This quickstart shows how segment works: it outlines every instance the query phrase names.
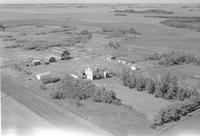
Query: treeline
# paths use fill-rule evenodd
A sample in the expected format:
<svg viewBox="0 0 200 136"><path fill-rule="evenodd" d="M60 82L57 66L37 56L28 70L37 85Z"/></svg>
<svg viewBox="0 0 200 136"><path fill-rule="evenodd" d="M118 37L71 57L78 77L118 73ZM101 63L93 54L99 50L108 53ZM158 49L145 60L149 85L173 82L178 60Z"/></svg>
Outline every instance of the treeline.
<svg viewBox="0 0 200 136"><path fill-rule="evenodd" d="M199 65L200 65L200 57L194 56L196 55L187 54L184 52L176 52L172 51L172 52L163 53L159 54L160 53L155 53L145 58L145 60L158 60L159 65L167 65L165 66L174 65L179 65L185 63L187 64L192 63Z"/></svg>
<svg viewBox="0 0 200 136"><path fill-rule="evenodd" d="M86 80L82 79L76 79L68 75L66 75L60 82L58 86L58 91L51 93L51 97L54 99L64 99L69 98L73 99L82 100L91 99L96 102L102 102L106 103L119 105L121 104L121 100L117 98L115 92L111 90L106 90L105 88L94 85L91 81Z"/></svg>
<svg viewBox="0 0 200 136"><path fill-rule="evenodd" d="M166 20L159 22L162 24L172 27L186 29L195 31L200 32L200 27L199 23L200 21L200 17L173 17L175 18L170 18Z"/></svg>
<svg viewBox="0 0 200 136"><path fill-rule="evenodd" d="M119 28L104 28L106 27L102 28L101 32L106 33L111 33L124 35L125 34L129 34L140 35L142 34L135 29L136 28L131 27L127 29L123 28L125 29Z"/></svg>
<svg viewBox="0 0 200 136"><path fill-rule="evenodd" d="M156 115L152 127L155 128L159 126L161 126L165 124L173 121L177 121L181 119L182 117L187 115L192 112L198 109L199 107L200 109L200 96L198 95L196 96L194 96L189 100L178 103L176 103L160 110Z"/></svg>
<svg viewBox="0 0 200 136"><path fill-rule="evenodd" d="M146 91L151 94L152 94L156 97L165 98L163 99L172 100L177 100L182 101L193 96L198 95L198 91L196 89L190 90L192 89L185 88L179 85L178 80L179 79L175 76L173 76L169 73L161 76L155 79L148 78L142 75L126 69L123 69L121 73L121 78L123 82L123 85L127 86L130 88L134 88L138 91Z"/></svg>
<svg viewBox="0 0 200 136"><path fill-rule="evenodd" d="M125 9L123 10L116 10L113 12L127 13L147 13L160 14L173 14L173 12L172 11L168 11L160 9L152 9L140 11L135 10L131 9Z"/></svg>
<svg viewBox="0 0 200 136"><path fill-rule="evenodd" d="M146 91L151 94L152 94L156 97L165 98L163 99L172 100L178 100L179 102L162 109L157 113L155 117L154 122L152 125L153 128L164 125L166 123L174 121L177 121L181 119L181 117L186 116L187 114L192 112L199 108L200 108L200 95L196 89L191 90L191 89L184 88L178 84L178 78L175 76L170 75L169 73L161 76L155 79L148 78L143 76L143 75L124 69L121 73L121 78L123 82L124 85L129 87L130 88L134 88L138 91Z"/></svg>

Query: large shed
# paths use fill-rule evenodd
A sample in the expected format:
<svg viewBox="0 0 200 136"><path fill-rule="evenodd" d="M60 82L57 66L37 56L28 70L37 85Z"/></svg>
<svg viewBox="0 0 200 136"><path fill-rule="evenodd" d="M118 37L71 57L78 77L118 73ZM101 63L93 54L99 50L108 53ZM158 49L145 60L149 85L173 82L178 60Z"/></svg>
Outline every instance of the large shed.
<svg viewBox="0 0 200 136"><path fill-rule="evenodd" d="M37 59L36 60L32 60L32 65L37 66L35 65L40 65L41 64L41 60Z"/></svg>
<svg viewBox="0 0 200 136"><path fill-rule="evenodd" d="M42 79L50 78L51 77L50 72L43 72L45 73L40 73L36 74L36 78L39 80L44 80Z"/></svg>
<svg viewBox="0 0 200 136"><path fill-rule="evenodd" d="M69 59L70 58L70 54L68 50L63 48L53 48L52 51L52 55L58 58L60 59L58 60L62 60Z"/></svg>

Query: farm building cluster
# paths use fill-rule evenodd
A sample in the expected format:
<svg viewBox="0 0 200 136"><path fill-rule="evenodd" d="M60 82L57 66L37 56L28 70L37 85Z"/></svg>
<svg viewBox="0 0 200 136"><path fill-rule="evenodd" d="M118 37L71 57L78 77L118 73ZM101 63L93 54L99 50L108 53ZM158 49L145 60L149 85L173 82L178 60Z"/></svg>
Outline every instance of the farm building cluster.
<svg viewBox="0 0 200 136"><path fill-rule="evenodd" d="M123 64L131 68L131 70L138 70L141 68L137 67L139 66L134 63L136 62L125 57L118 57L110 55L108 55L104 57L106 58L104 59L111 61L112 61Z"/></svg>
<svg viewBox="0 0 200 136"><path fill-rule="evenodd" d="M90 65L92 66L86 66L85 69L84 67L82 71L76 71L70 75L75 78L82 78L90 80L100 79L104 78L108 78L112 76L111 75L109 71L105 68L103 68L99 66L95 65Z"/></svg>
<svg viewBox="0 0 200 136"><path fill-rule="evenodd" d="M69 51L65 50L67 49L57 48L53 48L52 51L51 55L48 56L43 59L33 59L32 61L32 65L34 66L43 64L47 65L47 64L60 61L65 60L71 59L72 57L70 55Z"/></svg>

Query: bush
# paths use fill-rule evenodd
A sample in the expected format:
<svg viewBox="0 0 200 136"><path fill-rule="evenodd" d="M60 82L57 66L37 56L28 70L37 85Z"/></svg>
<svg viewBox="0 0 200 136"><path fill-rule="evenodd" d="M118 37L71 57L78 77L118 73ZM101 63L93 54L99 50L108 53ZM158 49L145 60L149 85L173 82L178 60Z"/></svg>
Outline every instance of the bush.
<svg viewBox="0 0 200 136"><path fill-rule="evenodd" d="M67 97L63 94L65 93L61 91L56 91L58 92L54 92L50 94L51 98L60 100L61 99L65 99Z"/></svg>
<svg viewBox="0 0 200 136"><path fill-rule="evenodd" d="M55 57L51 57L49 60L50 63L55 62L56 62L56 58Z"/></svg>
<svg viewBox="0 0 200 136"><path fill-rule="evenodd" d="M61 90L55 93L55 91L51 96L56 99L63 99L68 98L80 100L85 100L91 98L93 101L98 102L102 102L112 104L120 104L121 102L120 100L116 98L116 94L112 91L111 90L107 90L104 88L99 87L94 85L91 81L80 79L76 79L72 77L67 75L63 80L61 80L59 88L57 89Z"/></svg>
<svg viewBox="0 0 200 136"><path fill-rule="evenodd" d="M70 56L70 52L66 50L61 54L61 60L67 60L73 58L71 57Z"/></svg>
<svg viewBox="0 0 200 136"><path fill-rule="evenodd" d="M136 29L132 27L129 29L129 33L132 34L137 35L141 35L141 33L136 30Z"/></svg>
<svg viewBox="0 0 200 136"><path fill-rule="evenodd" d="M121 104L121 100L116 98L116 94L112 91L111 90L107 91L106 92L105 88L98 88L94 95L93 100L96 102L102 102L112 104L110 103L117 104Z"/></svg>
<svg viewBox="0 0 200 136"><path fill-rule="evenodd" d="M48 77L50 78L46 78L41 80L43 84L54 83L58 82L59 80L60 82L60 78L56 77Z"/></svg>

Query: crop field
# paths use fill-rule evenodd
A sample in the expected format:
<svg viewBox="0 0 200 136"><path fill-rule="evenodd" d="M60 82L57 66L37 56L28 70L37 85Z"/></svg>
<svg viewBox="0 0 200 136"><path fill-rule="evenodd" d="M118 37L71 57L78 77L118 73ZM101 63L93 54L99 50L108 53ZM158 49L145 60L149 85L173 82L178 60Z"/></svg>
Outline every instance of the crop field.
<svg viewBox="0 0 200 136"><path fill-rule="evenodd" d="M200 5L188 4L189 5L175 4L95 4L21 4L6 5L0 4L0 55L1 73L5 74L12 78L16 82L30 90L34 94L44 99L44 103L52 102L58 106L75 114L97 126L117 136L148 135L173 135L178 127L177 132L184 125L181 121L182 117L177 120L170 121L166 121L164 125L157 123L157 115L166 109L169 105L174 105L178 103L184 104L193 99L193 95L200 96L200 79L193 77L200 74ZM29 126L33 128L37 127L37 123L49 124L49 120L32 113L12 97L4 99L7 95L4 91L2 100L3 110L2 114L5 118L2 123L3 131L17 126L11 125L13 119L14 124L26 122ZM79 79L80 74L87 77L86 69L92 67L96 68L101 69L110 74L109 78L103 78L99 75L91 82L85 79ZM98 91L91 96L82 92L83 98L68 97L63 94L72 89L75 93L86 88L86 92L92 88L94 92ZM169 87L167 91L162 91L162 93L173 93L185 97L180 100L169 95L160 95L159 89L163 87L164 81L166 81ZM38 78L41 73L50 73L52 77L45 81ZM154 92L149 92L146 83L152 78ZM70 80L70 87L67 81L67 74L75 77L74 83ZM19 112L26 112L26 116L23 120ZM191 110L189 115L183 115L186 116L185 123L190 118ZM162 77L170 73L170 74L176 77ZM173 127L174 123L179 123L179 119L182 124ZM145 79L144 83L139 81L147 77L152 77ZM22 125L19 131L27 128ZM64 50L66 54L57 55ZM54 116L47 112L47 117ZM113 92L107 96L106 91ZM55 117L54 124L56 120L59 121L59 118ZM31 125L24 120L30 120ZM114 102L110 102L110 100L116 98ZM156 128L152 124L159 124ZM194 125L199 125L197 120ZM198 120L196 113L194 118ZM129 71L123 73L127 68ZM131 86L134 81L136 85ZM90 83L95 85L89 87ZM59 115L64 111L60 110ZM51 60L52 56L56 60ZM173 85L171 80L175 80ZM69 90L63 88L67 86ZM72 95L77 96L80 94L73 94ZM173 56L170 57L170 51ZM124 58L127 62L122 61ZM102 98L96 99L97 96ZM131 66L127 63L131 62ZM116 101L119 102L117 106Z"/></svg>

